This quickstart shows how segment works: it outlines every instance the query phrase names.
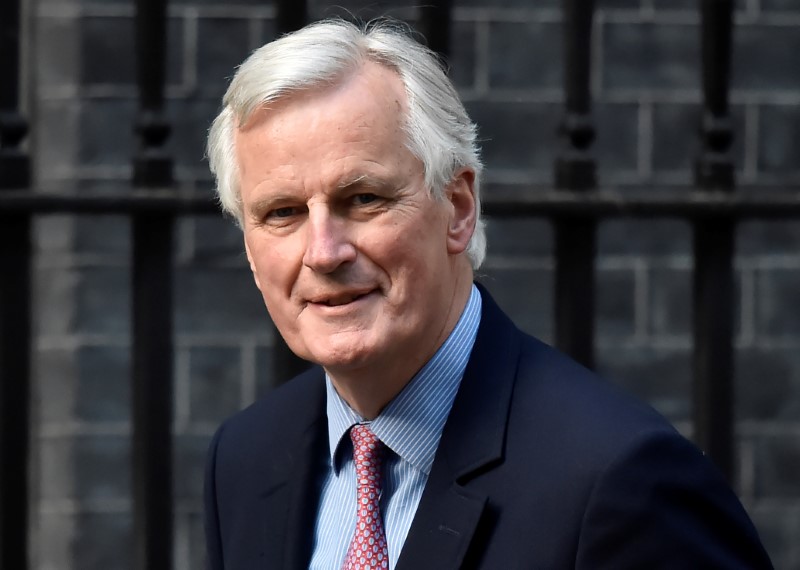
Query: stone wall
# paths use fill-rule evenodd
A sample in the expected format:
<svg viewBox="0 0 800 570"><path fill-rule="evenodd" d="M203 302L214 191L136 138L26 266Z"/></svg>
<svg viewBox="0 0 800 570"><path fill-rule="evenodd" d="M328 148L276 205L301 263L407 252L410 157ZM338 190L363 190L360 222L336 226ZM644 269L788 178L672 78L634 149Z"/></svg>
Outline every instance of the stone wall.
<svg viewBox="0 0 800 570"><path fill-rule="evenodd" d="M125 217L52 216L37 221L35 381L36 385L34 567L41 570L131 569L129 359L129 226ZM200 216L179 221L176 244L175 473L175 559L178 570L202 568L201 490L203 457L210 435L222 419L268 390L273 330L246 268L239 232L226 220ZM736 342L738 489L778 568L800 568L800 267L800 221L741 224L738 232ZM29 0L27 9L32 39L29 54L31 141L37 187L51 190L97 188L126 193L135 141L131 125L136 111L131 0ZM600 181L605 185L675 184L691 188L691 161L696 152L700 94L699 20L695 0L600 0L595 29L593 82ZM556 150L555 129L562 109L560 17L558 0L455 0L451 73L480 129L487 165L486 192L549 183ZM647 399L688 434L691 403L691 234L689 225L677 220L616 221L600 225L598 270L598 366L605 375ZM742 0L737 3L732 103L737 135L735 154L740 182L800 183L800 74L795 60L800 49L800 5L791 0ZM233 69L250 51L275 36L274 8L269 2L250 0L173 0L169 10L168 109L179 190L209 194L211 183L203 157L203 138ZM551 226L545 220L489 222L490 253L481 278L521 327L547 340L552 338L553 267ZM366 19L384 13L412 21L416 13L410 2L336 1L337 9L319 0L311 8L313 18L351 13Z"/></svg>

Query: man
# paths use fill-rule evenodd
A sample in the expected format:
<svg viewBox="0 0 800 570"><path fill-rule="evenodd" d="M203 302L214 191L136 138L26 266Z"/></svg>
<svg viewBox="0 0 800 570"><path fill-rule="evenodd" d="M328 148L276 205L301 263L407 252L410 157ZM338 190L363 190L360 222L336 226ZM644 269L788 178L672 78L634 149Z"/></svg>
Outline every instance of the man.
<svg viewBox="0 0 800 570"><path fill-rule="evenodd" d="M209 452L205 494L207 544L212 569L298 568L497 569L544 568L770 568L769 561L741 505L706 458L647 406L633 401L564 356L519 331L472 279L486 252L479 203L480 164L474 127L432 53L385 24L362 29L337 20L313 25L260 48L238 69L210 132L209 157L223 207L240 221L250 266L271 318L295 354L319 364L227 421L216 434Z"/></svg>

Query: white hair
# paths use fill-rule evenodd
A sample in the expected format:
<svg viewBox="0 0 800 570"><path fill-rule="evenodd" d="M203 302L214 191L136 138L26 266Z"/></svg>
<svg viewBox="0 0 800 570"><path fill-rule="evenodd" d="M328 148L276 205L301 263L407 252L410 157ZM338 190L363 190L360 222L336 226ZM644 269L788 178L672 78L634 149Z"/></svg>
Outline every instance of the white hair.
<svg viewBox="0 0 800 570"><path fill-rule="evenodd" d="M435 53L414 40L397 24L381 20L361 27L343 20L324 20L307 26L259 48L240 65L223 99L223 108L210 127L207 152L211 170L216 179L216 191L223 210L232 215L242 227L243 218L235 144L235 129L244 124L257 109L294 93L337 83L369 62L379 63L395 71L403 81L408 101L408 110L404 122L407 138L406 147L423 163L425 183L434 197L442 200L445 188L459 169L466 167L475 172L474 191L477 213L476 226L466 251L473 269L478 269L485 258L486 245L485 228L480 216L480 176L482 169L476 129Z"/></svg>

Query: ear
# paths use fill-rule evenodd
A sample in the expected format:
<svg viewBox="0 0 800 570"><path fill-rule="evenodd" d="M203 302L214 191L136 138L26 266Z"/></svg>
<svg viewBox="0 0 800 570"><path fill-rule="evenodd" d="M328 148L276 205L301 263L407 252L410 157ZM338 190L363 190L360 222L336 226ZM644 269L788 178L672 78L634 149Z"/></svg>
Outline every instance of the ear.
<svg viewBox="0 0 800 570"><path fill-rule="evenodd" d="M247 239L245 236L244 242L247 259L256 285L259 290L261 290L261 287L256 269Z"/></svg>
<svg viewBox="0 0 800 570"><path fill-rule="evenodd" d="M452 206L447 235L447 249L450 254L459 254L464 252L474 232L478 215L474 191L475 172L467 167L457 171L452 180L445 189L447 199Z"/></svg>

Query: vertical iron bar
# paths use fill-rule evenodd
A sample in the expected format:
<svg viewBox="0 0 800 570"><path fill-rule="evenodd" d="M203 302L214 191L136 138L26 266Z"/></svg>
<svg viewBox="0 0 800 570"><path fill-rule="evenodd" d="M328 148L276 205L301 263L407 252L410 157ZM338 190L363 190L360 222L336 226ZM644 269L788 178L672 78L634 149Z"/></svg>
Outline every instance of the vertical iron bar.
<svg viewBox="0 0 800 570"><path fill-rule="evenodd" d="M450 55L451 45L451 34L452 20L451 16L452 8L452 0L435 0L437 1L427 2L419 7L419 16L418 25L419 29L426 41L429 48L438 54L446 61Z"/></svg>
<svg viewBox="0 0 800 570"><path fill-rule="evenodd" d="M590 191L596 187L596 166L591 150L595 134L591 113L590 75L591 37L594 0L563 0L564 29L564 77L566 110L560 129L562 148L555 164L555 184L558 189L578 191ZM595 278L594 267L596 244L596 223L589 219L563 218L555 221L555 251L556 259L555 296L556 346L590 368L594 365Z"/></svg>
<svg viewBox="0 0 800 570"><path fill-rule="evenodd" d="M133 484L135 548L134 567L139 570L168 570L172 567L173 533L172 445L173 329L172 278L172 244L174 219L172 215L140 213L132 218L132 289L133 372L132 376L133 424ZM133 160L133 184L142 188L164 188L172 185L172 161L163 148L171 130L164 117L164 97L166 54L167 0L137 0L136 27L137 76L139 91L139 109L135 129L139 139L139 148Z"/></svg>
<svg viewBox="0 0 800 570"><path fill-rule="evenodd" d="M308 21L307 4L307 0L278 0L276 18L277 30L279 34L285 34L302 28Z"/></svg>
<svg viewBox="0 0 800 570"><path fill-rule="evenodd" d="M696 442L732 481L734 471L733 416L733 294L734 287L733 258L735 246L735 222L730 219L699 220L694 226L694 422ZM733 0L701 0L704 110L701 131L703 146L695 165L695 182L700 192L731 192L735 187L734 167L731 152L733 130L728 100L733 27Z"/></svg>
<svg viewBox="0 0 800 570"><path fill-rule="evenodd" d="M276 386L287 381L307 368L309 364L295 355L288 346L276 329L275 340L273 347L273 357L270 384ZM278 0L277 7L277 28L279 34L284 34L301 29L308 21L307 0Z"/></svg>
<svg viewBox="0 0 800 570"><path fill-rule="evenodd" d="M30 419L31 279L31 214L22 212L17 214L8 213L0 216L0 333L0 568L28 569L29 489L28 480ZM28 157L21 147L27 132L27 125L19 109L20 90L21 16L19 0L0 1L0 78L0 149L0 191L29 188L30 182L30 167Z"/></svg>

